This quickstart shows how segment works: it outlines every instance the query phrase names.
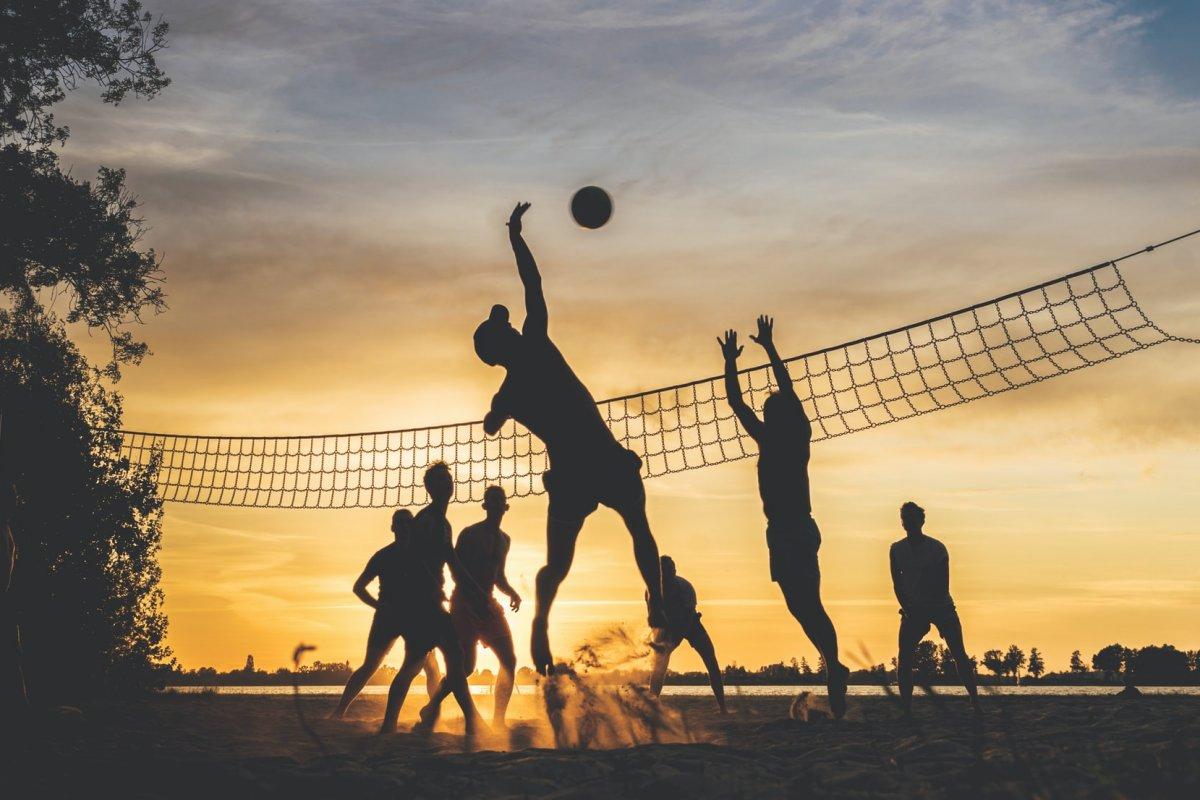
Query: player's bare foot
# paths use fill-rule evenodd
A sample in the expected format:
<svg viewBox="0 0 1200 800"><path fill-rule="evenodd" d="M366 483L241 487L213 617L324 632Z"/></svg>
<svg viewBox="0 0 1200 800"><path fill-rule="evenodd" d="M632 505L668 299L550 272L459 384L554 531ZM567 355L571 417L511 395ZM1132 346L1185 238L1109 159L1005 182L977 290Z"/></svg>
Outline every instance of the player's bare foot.
<svg viewBox="0 0 1200 800"><path fill-rule="evenodd" d="M553 660L548 639L548 625L547 620L541 617L536 617L533 622L531 641L531 654L535 669L540 675L547 676L553 673Z"/></svg>
<svg viewBox="0 0 1200 800"><path fill-rule="evenodd" d="M419 718L418 722L414 724L411 730L414 733L420 733L425 734L432 733L440 716L440 703L433 703L431 702L422 708L419 713Z"/></svg>
<svg viewBox="0 0 1200 800"><path fill-rule="evenodd" d="M850 669L840 664L830 665L827 689L830 709L834 719L842 719L846 712L847 679Z"/></svg>

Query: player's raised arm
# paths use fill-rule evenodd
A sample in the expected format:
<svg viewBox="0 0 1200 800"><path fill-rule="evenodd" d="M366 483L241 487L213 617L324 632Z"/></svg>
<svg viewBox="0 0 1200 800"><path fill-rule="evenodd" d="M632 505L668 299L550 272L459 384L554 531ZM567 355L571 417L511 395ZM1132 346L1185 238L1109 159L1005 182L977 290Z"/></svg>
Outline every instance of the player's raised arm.
<svg viewBox="0 0 1200 800"><path fill-rule="evenodd" d="M760 315L757 320L757 334L749 337L755 342L762 346L767 355L781 392L789 393L795 396L795 390L786 365L779 355L773 340L773 318L766 315Z"/></svg>
<svg viewBox="0 0 1200 800"><path fill-rule="evenodd" d="M541 277L533 256L522 236L522 217L530 207L530 203L518 203L510 216L508 224L510 241L515 255L519 274L525 289L526 319L523 325L523 333L546 333L548 324L548 311L542 288Z"/></svg>
<svg viewBox="0 0 1200 800"><path fill-rule="evenodd" d="M737 359L743 350L737 343L737 332L729 329L724 336L717 339L723 353L725 364L725 384L728 404L749 435L757 441L761 441L763 424L744 400L737 374Z"/></svg>

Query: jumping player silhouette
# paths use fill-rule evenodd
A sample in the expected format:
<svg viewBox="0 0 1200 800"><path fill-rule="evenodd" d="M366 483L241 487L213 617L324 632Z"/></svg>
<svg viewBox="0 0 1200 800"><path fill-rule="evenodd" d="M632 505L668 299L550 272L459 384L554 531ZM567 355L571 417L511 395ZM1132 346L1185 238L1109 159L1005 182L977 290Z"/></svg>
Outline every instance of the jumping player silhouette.
<svg viewBox="0 0 1200 800"><path fill-rule="evenodd" d="M728 330L723 338L717 337L725 360L725 384L728 401L736 417L760 448L757 469L760 494L768 524L766 536L770 558L771 579L778 584L790 611L825 660L830 709L836 719L844 716L848 669L839 661L837 634L821 600L818 552L821 542L820 530L812 517L808 469L812 428L789 374L773 343L773 318L759 316L757 335L750 338L762 346L768 357L779 388L765 400L761 421L743 398L738 378L737 359L741 352L736 331Z"/></svg>
<svg viewBox="0 0 1200 800"><path fill-rule="evenodd" d="M559 587L570 570L579 533L585 520L601 503L617 511L632 537L636 561L649 595L649 622L652 627L664 627L659 552L647 520L639 457L619 444L604 422L591 395L548 335L548 310L537 265L522 236L522 218L531 205L518 202L508 221L509 236L525 292L526 317L520 333L510 324L508 308L497 304L473 334L476 354L485 364L503 366L508 372L484 420L485 432L494 436L508 418L518 421L546 444L550 467L542 477L549 496L546 563L536 577L537 607L533 624L531 652L538 672L548 675L554 666L548 639L549 613Z"/></svg>
<svg viewBox="0 0 1200 800"><path fill-rule="evenodd" d="M949 556L947 548L939 541L924 533L925 510L910 500L900 508L901 523L907 535L890 546L890 562L894 591L901 606L901 621L899 631L898 682L905 715L911 715L911 700L913 691L912 668L917 647L931 626L935 624L955 660L959 674L976 714L980 713L973 664L966 652L961 622L949 590Z"/></svg>

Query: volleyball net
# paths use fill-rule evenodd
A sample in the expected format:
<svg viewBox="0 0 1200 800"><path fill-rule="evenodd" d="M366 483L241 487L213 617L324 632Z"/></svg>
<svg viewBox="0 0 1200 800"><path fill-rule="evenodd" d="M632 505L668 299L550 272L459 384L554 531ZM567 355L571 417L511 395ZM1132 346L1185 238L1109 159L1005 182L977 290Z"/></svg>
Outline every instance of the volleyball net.
<svg viewBox="0 0 1200 800"><path fill-rule="evenodd" d="M1196 234L1199 230L1110 261L921 322L786 359L794 386L811 420L814 441L836 437L952 407L1060 376L1170 341L1196 341L1170 335L1154 323L1139 306L1121 272L1118 262ZM544 444L510 420L495 437L485 435L481 420L437 426L346 434L271 437L199 436L121 431L121 453L134 464L154 467L161 497L169 501L230 506L281 508L373 508L421 504L427 499L421 479L428 464L444 460L456 475L456 502L478 501L487 486L497 484L516 497L544 492L540 476L548 466ZM643 457L643 476L650 478L745 458L757 454L755 443L741 430L726 401L722 374L688 383L607 399L597 405L617 440ZM774 387L769 365L742 370L739 376L751 406L759 411Z"/></svg>

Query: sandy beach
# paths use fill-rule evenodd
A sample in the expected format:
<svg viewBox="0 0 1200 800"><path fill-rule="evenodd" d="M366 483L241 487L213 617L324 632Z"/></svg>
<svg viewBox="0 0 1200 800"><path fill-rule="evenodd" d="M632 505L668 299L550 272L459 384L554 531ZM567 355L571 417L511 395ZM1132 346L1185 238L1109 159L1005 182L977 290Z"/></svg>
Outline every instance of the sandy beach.
<svg viewBox="0 0 1200 800"><path fill-rule="evenodd" d="M508 733L489 732L472 745L462 736L462 720L449 710L436 733L426 737L406 732L420 701L409 699L398 735L375 736L383 698L361 697L345 721L326 720L334 698L309 696L300 701L320 744L302 730L293 698L166 694L123 703L109 702L45 717L16 748L16 780L28 796L223 797L266 796L460 798L560 797L732 797L1182 797L1200 791L1200 697L1160 696L1129 700L1114 698L989 697L978 721L960 698L921 698L913 721L904 721L890 698L855 698L846 721L832 722L817 713L807 722L789 719L790 699L730 696L732 715L718 716L709 698L672 698L647 713L663 724L612 724L614 716L635 714L627 702L618 710L594 709L601 722L574 719L565 731L578 747L559 748L540 696L515 697ZM607 736L648 742L631 746L579 749L580 738L594 742ZM490 715L490 699L481 698L480 710Z"/></svg>

